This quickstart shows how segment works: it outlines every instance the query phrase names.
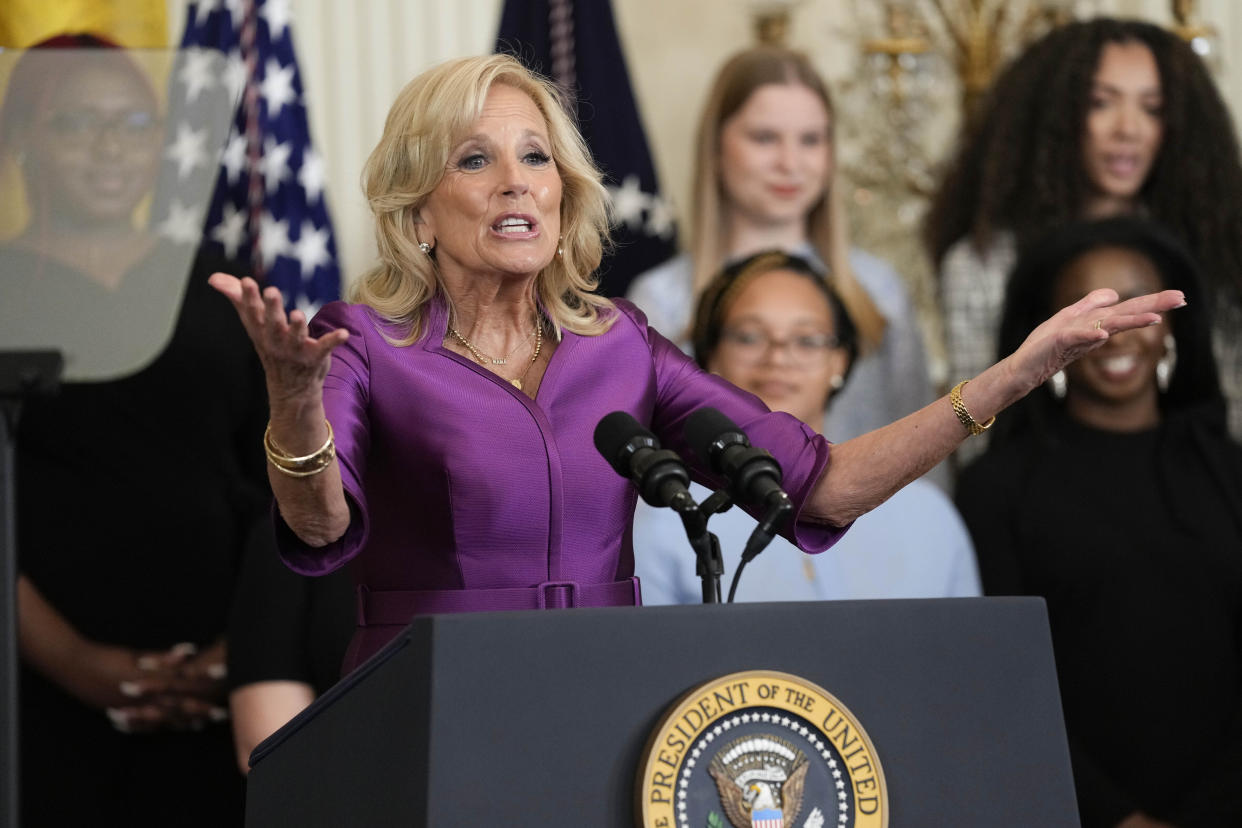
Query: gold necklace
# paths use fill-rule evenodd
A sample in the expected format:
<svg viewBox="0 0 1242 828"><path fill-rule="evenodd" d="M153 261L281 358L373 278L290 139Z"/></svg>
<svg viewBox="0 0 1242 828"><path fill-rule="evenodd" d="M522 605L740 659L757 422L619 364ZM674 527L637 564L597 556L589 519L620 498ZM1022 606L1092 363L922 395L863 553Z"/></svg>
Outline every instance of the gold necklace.
<svg viewBox="0 0 1242 828"><path fill-rule="evenodd" d="M520 391L523 390L523 381L529 373L532 367L538 359L541 349L542 339L542 320L537 321L536 338L536 344L535 349L530 361L527 365L521 376L510 380L511 384Z"/></svg>
<svg viewBox="0 0 1242 828"><path fill-rule="evenodd" d="M448 331L462 343L481 364L505 365L510 358L520 349L524 346L529 339L536 334L536 330L532 330L511 352L503 357L499 358L492 357L481 352L472 344L467 340L454 328L450 326Z"/></svg>
<svg viewBox="0 0 1242 828"><path fill-rule="evenodd" d="M536 343L532 356L523 373L518 377L508 380L518 391L523 389L522 380L528 375L532 365L536 362L541 351L542 341L542 320L537 317L535 329L532 333L536 338ZM485 365L489 361L493 364L504 364L504 360L498 361L490 357L485 358L477 349L454 328L450 326L448 330L463 346L467 348L479 363ZM509 357L513 354L517 349L509 354Z"/></svg>

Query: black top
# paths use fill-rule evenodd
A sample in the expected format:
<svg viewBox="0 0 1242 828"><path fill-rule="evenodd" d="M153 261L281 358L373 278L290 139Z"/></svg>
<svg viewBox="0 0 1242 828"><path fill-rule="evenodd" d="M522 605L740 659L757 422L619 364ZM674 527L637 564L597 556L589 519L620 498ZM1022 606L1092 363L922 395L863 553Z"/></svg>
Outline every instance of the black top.
<svg viewBox="0 0 1242 828"><path fill-rule="evenodd" d="M17 473L19 568L80 633L96 641L163 650L181 641L206 646L223 636L244 540L268 519L268 493L261 442L267 411L261 368L232 306L206 283L207 275L227 264L199 257L190 276L170 343L150 364L130 376L107 382L65 384L57 396L29 401L18 430ZM102 711L90 710L31 670L24 670L22 692L24 824L240 824L243 795L227 722L196 732L125 735L113 731ZM105 320L124 318L126 289L110 293L70 270L16 249L0 252L0 270L9 281L30 273L96 294L100 342L110 336ZM149 272L167 257L151 256L124 277L129 286L184 276Z"/></svg>
<svg viewBox="0 0 1242 828"><path fill-rule="evenodd" d="M1242 825L1242 450L1201 416L1183 413L1154 430L1137 433L1101 432L1061 419L1044 440L1031 437L994 448L965 471L958 485L957 503L973 535L986 594L1035 595L1046 597L1084 828L1111 826L1136 809L1183 827Z"/></svg>
<svg viewBox="0 0 1242 828"><path fill-rule="evenodd" d="M340 679L344 656L355 628L356 612L352 579L347 567L319 577L304 576L290 570L278 556L270 527L265 527L252 540L245 554L229 625L229 681L235 687L262 681L298 681L311 685L319 695Z"/></svg>

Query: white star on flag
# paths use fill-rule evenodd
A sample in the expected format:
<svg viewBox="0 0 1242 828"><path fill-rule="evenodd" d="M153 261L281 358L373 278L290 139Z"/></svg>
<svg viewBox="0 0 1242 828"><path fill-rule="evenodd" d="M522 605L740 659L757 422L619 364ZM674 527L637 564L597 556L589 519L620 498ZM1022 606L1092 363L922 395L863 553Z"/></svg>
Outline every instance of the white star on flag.
<svg viewBox="0 0 1242 828"><path fill-rule="evenodd" d="M234 30L239 29L244 18L245 14L245 4L246 0L223 0L224 6L227 10L229 16Z"/></svg>
<svg viewBox="0 0 1242 828"><path fill-rule="evenodd" d="M322 195L326 174L326 167L323 157L310 148L304 153L301 167L298 174L298 180L306 194L308 202L318 201Z"/></svg>
<svg viewBox="0 0 1242 828"><path fill-rule="evenodd" d="M264 145L264 152L259 161L259 169L265 180L265 188L267 193L274 193L281 183L290 176L289 161L293 146L287 142L278 144L271 138L266 138Z"/></svg>
<svg viewBox="0 0 1242 828"><path fill-rule="evenodd" d="M247 217L245 213L226 203L223 208L223 214L221 222L212 229L210 235L212 239L223 245L227 256L231 259L235 258L245 237Z"/></svg>
<svg viewBox="0 0 1242 828"><path fill-rule="evenodd" d="M622 222L632 229L637 229L643 225L643 213L647 206L650 197L641 190L641 185L637 176L626 176L620 188L608 187L608 191L612 199L613 214L616 220Z"/></svg>
<svg viewBox="0 0 1242 828"><path fill-rule="evenodd" d="M212 12L220 7L220 0L199 0L198 4L195 10L195 23L200 26L205 23Z"/></svg>
<svg viewBox="0 0 1242 828"><path fill-rule="evenodd" d="M657 195L650 197L648 204L648 215L645 229L648 234L671 240L675 232L675 227L673 211L670 203L665 199Z"/></svg>
<svg viewBox="0 0 1242 828"><path fill-rule="evenodd" d="M233 132L230 136L225 149L221 157L221 165L226 172L227 180L230 185L235 184L247 165L247 142L243 135Z"/></svg>
<svg viewBox="0 0 1242 828"><path fill-rule="evenodd" d="M300 261L302 275L304 279L312 276L316 268L331 262L331 257L328 251L329 233L326 228L318 229L312 222L304 221L301 228L301 233L297 242L293 244L293 255Z"/></svg>
<svg viewBox="0 0 1242 828"><path fill-rule="evenodd" d="M318 311L322 307L322 303L317 301L311 301L305 294L301 294L296 303L296 308L302 312L307 319L311 319Z"/></svg>
<svg viewBox="0 0 1242 828"><path fill-rule="evenodd" d="M222 81L234 99L239 99L245 87L248 74L247 66L239 51L235 49L230 52L226 60L222 77Z"/></svg>
<svg viewBox="0 0 1242 828"><path fill-rule="evenodd" d="M191 206L186 206L178 199L174 198L169 204L168 213L162 222L157 226L157 230L160 235L177 243L193 244L199 240L202 224L202 217L198 210Z"/></svg>
<svg viewBox="0 0 1242 828"><path fill-rule="evenodd" d="M206 147L208 136L208 130L194 130L186 121L178 124L176 139L166 150L165 157L176 162L179 179L185 178L197 167L208 162Z"/></svg>
<svg viewBox="0 0 1242 828"><path fill-rule="evenodd" d="M180 81L186 86L186 103L193 103L203 91L211 88L215 82L213 75L218 55L207 50L194 48L184 51L185 61L178 76Z"/></svg>
<svg viewBox="0 0 1242 828"><path fill-rule="evenodd" d="M264 78L260 86L260 94L267 104L268 117L276 118L284 107L295 100L296 94L293 88L294 69L292 65L283 67L274 59L270 59L266 62Z"/></svg>
<svg viewBox="0 0 1242 828"><path fill-rule="evenodd" d="M259 242L260 251L264 267L270 269L278 256L288 255L290 248L290 244L288 232L288 221L284 219L276 220L269 212L264 211L261 217L260 225Z"/></svg>
<svg viewBox="0 0 1242 828"><path fill-rule="evenodd" d="M264 7L260 11L260 15L267 21L271 38L275 40L282 37L290 22L292 17L291 9L288 0L268 0Z"/></svg>

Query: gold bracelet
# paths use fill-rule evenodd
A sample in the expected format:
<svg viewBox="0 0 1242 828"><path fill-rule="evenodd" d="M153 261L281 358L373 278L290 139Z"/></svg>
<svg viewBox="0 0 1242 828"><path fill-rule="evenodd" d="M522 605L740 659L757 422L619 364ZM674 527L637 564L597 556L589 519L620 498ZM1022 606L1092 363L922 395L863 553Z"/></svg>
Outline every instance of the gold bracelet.
<svg viewBox="0 0 1242 828"><path fill-rule="evenodd" d="M982 424L976 421L969 412L965 405L961 391L969 380L963 380L952 388L950 395L950 402L955 414L961 423L967 430L971 436L979 435L992 426L997 418L992 417Z"/></svg>
<svg viewBox="0 0 1242 828"><path fill-rule="evenodd" d="M270 420L264 435L264 449L268 460L272 466L285 475L299 478L312 476L322 472L330 466L335 458L334 434L330 422L324 419L328 432L327 440L320 448L310 454L302 456L291 456L277 446L272 439Z"/></svg>

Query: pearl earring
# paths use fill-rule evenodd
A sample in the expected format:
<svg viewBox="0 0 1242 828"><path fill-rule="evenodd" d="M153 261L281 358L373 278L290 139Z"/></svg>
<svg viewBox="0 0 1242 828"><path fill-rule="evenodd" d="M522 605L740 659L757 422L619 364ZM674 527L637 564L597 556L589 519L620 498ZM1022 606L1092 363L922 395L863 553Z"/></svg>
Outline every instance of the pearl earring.
<svg viewBox="0 0 1242 828"><path fill-rule="evenodd" d="M1167 392L1177 361L1176 341L1171 334L1166 334L1164 340L1165 354L1157 363L1155 371L1158 388L1160 392Z"/></svg>

